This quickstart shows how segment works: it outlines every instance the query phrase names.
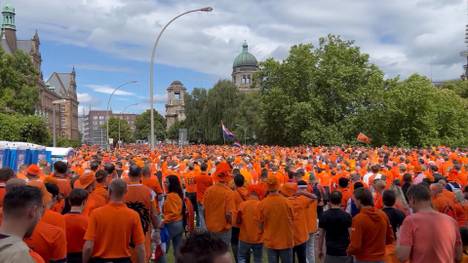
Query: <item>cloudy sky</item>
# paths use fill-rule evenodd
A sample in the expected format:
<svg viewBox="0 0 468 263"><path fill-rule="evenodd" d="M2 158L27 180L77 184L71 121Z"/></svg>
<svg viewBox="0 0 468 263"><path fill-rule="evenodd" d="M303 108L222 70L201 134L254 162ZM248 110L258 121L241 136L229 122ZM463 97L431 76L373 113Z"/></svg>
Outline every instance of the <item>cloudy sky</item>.
<svg viewBox="0 0 468 263"><path fill-rule="evenodd" d="M317 43L317 39L330 33L340 35L345 39L352 40L365 52L371 54L371 60L383 69L388 77L398 76L405 77L414 72L431 76L435 80L457 79L462 72L463 59L459 54L464 48L464 28L467 23L468 0L255 0L217 0L207 1L173 0L75 0L71 1L55 0L0 0L0 6L9 3L16 8L17 35L21 39L29 39L37 29L41 40L42 69L46 79L53 71L66 72L75 66L77 73L80 108L105 108L108 96L114 87L133 79L139 83L125 86L113 99L112 109L119 112L134 102L140 105L128 107L128 111L139 112L147 108L149 60L152 44L164 24L176 15L187 10L210 6L215 10L210 13L193 13L179 19L170 26L162 38L157 51L156 82L157 109L162 112L165 90L172 81L178 79L190 90L195 87L210 88L217 80L230 77L233 59L240 51L243 40L249 42L249 50L260 60L270 57L284 59L291 45L299 43Z"/></svg>

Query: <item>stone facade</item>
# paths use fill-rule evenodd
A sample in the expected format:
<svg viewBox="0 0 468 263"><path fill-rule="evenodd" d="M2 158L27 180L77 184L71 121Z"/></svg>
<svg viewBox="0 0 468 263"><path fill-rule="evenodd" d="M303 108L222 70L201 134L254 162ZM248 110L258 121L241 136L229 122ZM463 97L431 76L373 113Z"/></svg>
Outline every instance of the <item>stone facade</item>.
<svg viewBox="0 0 468 263"><path fill-rule="evenodd" d="M177 80L172 82L170 86L167 89L168 98L165 106L166 110L166 119L167 129L169 129L172 125L178 121L182 121L185 120L185 105L184 100L186 92L186 89L180 81Z"/></svg>
<svg viewBox="0 0 468 263"><path fill-rule="evenodd" d="M39 92L39 96L36 108L36 114L45 118L52 134L53 124L53 112L54 106L56 111L56 129L57 135L64 138L77 140L79 139L78 124L78 103L76 95L76 83L75 79L76 75L74 70L70 73L53 73L47 82L44 82L41 67L42 59L40 51L40 40L37 31L30 40L18 40L16 36L15 15L15 9L9 5L5 5L2 11L3 20L2 21L2 39L0 39L0 47L8 54L12 54L18 50L22 51L29 55L35 70L39 73L36 85ZM61 104L54 105L53 101L63 100Z"/></svg>

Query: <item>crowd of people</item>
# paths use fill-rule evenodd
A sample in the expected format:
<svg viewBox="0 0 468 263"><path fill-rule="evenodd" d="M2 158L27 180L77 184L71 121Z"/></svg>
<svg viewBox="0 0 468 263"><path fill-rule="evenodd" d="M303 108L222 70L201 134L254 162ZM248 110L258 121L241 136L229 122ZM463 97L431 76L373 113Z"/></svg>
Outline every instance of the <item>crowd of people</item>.
<svg viewBox="0 0 468 263"><path fill-rule="evenodd" d="M82 146L68 162L58 161L51 166L46 162L21 166L17 172L7 167L0 169L0 262L200 262L272 262L326 263L343 262L468 262L468 158L466 150L441 147L407 149L394 147L373 148L350 146L323 147L227 146L191 145L187 146L161 145L152 151L146 145L130 145L106 151L94 146Z"/></svg>

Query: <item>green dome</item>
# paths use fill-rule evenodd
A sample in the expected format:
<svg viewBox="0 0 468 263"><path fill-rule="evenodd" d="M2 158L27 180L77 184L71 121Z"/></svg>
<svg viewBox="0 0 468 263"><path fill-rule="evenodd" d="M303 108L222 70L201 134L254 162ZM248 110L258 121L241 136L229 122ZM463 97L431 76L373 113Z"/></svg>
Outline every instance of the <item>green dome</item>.
<svg viewBox="0 0 468 263"><path fill-rule="evenodd" d="M8 12L13 13L15 12L15 8L10 4L8 3L7 2L3 8L2 12Z"/></svg>
<svg viewBox="0 0 468 263"><path fill-rule="evenodd" d="M246 42L244 42L242 51L235 59L233 64L233 68L245 66L257 66L257 59L252 54L248 52L248 46Z"/></svg>

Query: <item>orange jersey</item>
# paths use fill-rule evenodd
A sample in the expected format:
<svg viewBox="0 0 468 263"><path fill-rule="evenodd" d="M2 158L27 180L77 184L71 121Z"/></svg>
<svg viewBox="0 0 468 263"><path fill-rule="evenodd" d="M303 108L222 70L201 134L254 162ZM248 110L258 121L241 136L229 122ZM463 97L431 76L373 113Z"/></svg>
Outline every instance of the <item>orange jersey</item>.
<svg viewBox="0 0 468 263"><path fill-rule="evenodd" d="M293 211L286 198L276 193L274 194L269 193L266 198L261 201L258 207L260 214L260 222L262 222L263 228L263 243L266 248L275 249L285 249L294 247L293 224Z"/></svg>
<svg viewBox="0 0 468 263"><path fill-rule="evenodd" d="M70 213L64 215L66 226L67 248L67 253L77 253L82 252L83 247L84 243L84 235L86 231L88 224L88 217L85 216L79 213L70 212Z"/></svg>
<svg viewBox="0 0 468 263"><path fill-rule="evenodd" d="M240 230L239 239L244 242L252 244L258 244L262 243L262 231L260 228L260 213L258 207L261 201L253 199L251 199L240 203L238 211L238 215L240 223L239 226Z"/></svg>
<svg viewBox="0 0 468 263"><path fill-rule="evenodd" d="M126 258L131 256L130 245L130 240L135 246L140 245L145 243L145 237L138 213L131 209L122 203L110 203L94 210L89 219L88 227L84 239L94 241L94 249L92 253L92 257L107 258Z"/></svg>
<svg viewBox="0 0 468 263"><path fill-rule="evenodd" d="M50 262L50 260L59 260L66 259L67 253L67 242L64 231L58 227L46 223L41 220L36 226L31 237L24 239L28 246L42 257L45 262Z"/></svg>
<svg viewBox="0 0 468 263"><path fill-rule="evenodd" d="M206 190L203 202L203 205L205 209L205 218L207 229L211 232L217 233L226 231L230 229L232 225L232 217L235 211L235 207L234 200L233 191L225 185L220 183L217 183ZM231 221L228 221L226 217L229 213L231 216Z"/></svg>

